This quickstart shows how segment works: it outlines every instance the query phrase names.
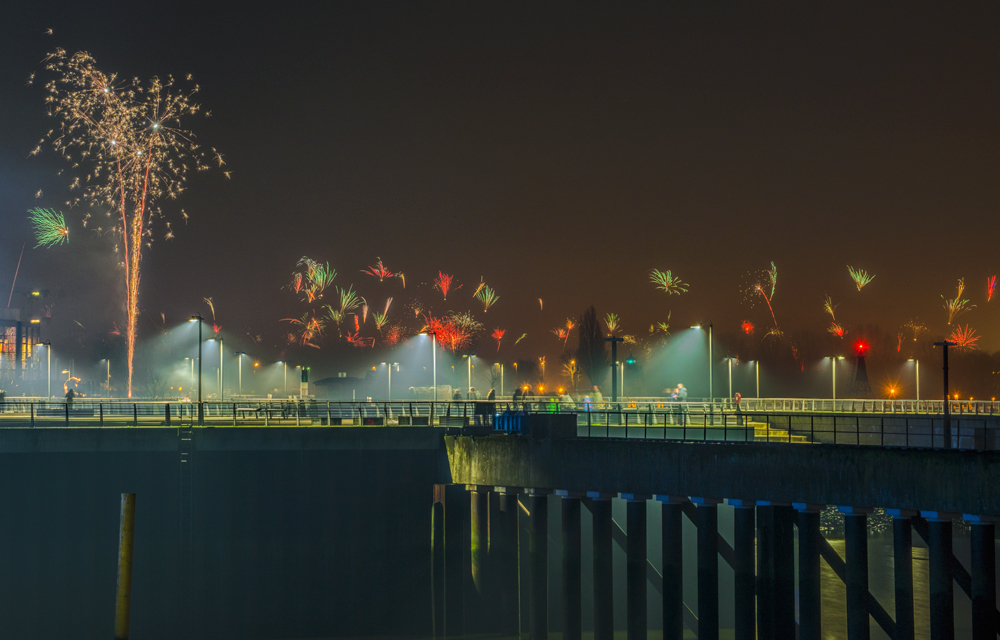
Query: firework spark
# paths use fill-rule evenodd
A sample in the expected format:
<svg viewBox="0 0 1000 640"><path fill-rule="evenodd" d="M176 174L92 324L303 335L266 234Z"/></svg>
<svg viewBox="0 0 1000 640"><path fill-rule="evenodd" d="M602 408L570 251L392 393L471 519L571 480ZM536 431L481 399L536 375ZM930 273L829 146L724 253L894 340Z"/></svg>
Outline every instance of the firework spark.
<svg viewBox="0 0 1000 640"><path fill-rule="evenodd" d="M377 257L377 264L374 266L370 266L361 272L378 278L381 283L386 278L391 278L395 276L392 272L385 268L381 259Z"/></svg>
<svg viewBox="0 0 1000 640"><path fill-rule="evenodd" d="M688 285L682 281L679 277L673 275L670 269L664 272L654 269L650 273L650 281L654 283L658 289L663 290L667 295L680 294L688 291Z"/></svg>
<svg viewBox="0 0 1000 640"><path fill-rule="evenodd" d="M499 300L499 296L487 285L483 285L480 289L476 296L484 306L484 313Z"/></svg>
<svg viewBox="0 0 1000 640"><path fill-rule="evenodd" d="M304 300L310 303L322 297L325 290L337 276L336 269L330 268L329 263L321 263L303 255L296 266L303 269L292 273L291 289L297 294L302 295Z"/></svg>
<svg viewBox="0 0 1000 640"><path fill-rule="evenodd" d="M832 299L828 294L823 304L823 310L831 316L831 321L836 323L835 312L836 308L838 305L833 303Z"/></svg>
<svg viewBox="0 0 1000 640"><path fill-rule="evenodd" d="M204 297L203 300L208 305L212 315L212 320L213 332L217 338L221 329L221 325L217 324L216 312L214 306L213 298L209 297Z"/></svg>
<svg viewBox="0 0 1000 640"><path fill-rule="evenodd" d="M755 327L753 323L745 319L741 324L741 330L747 335L754 335Z"/></svg>
<svg viewBox="0 0 1000 640"><path fill-rule="evenodd" d="M616 331L620 328L620 319L618 315L613 313L607 313L605 320L606 326L609 334L614 335Z"/></svg>
<svg viewBox="0 0 1000 640"><path fill-rule="evenodd" d="M448 293L451 289L454 276L453 275L445 274L440 270L438 276L434 281L434 288L443 294L443 299L447 300Z"/></svg>
<svg viewBox="0 0 1000 640"><path fill-rule="evenodd" d="M777 274L777 269L775 264L772 260L770 269L766 271L767 276L770 284L771 291L769 299L773 299L775 292L776 288Z"/></svg>
<svg viewBox="0 0 1000 640"><path fill-rule="evenodd" d="M69 231L62 213L54 210L39 208L29 209L29 218L34 228L37 242L35 248L44 247L48 248L68 241Z"/></svg>
<svg viewBox="0 0 1000 640"><path fill-rule="evenodd" d="M830 333L837 336L837 337L842 338L846 335L847 331L843 326L835 322L832 322L830 327L826 330Z"/></svg>
<svg viewBox="0 0 1000 640"><path fill-rule="evenodd" d="M53 146L75 169L79 168L88 172L83 181L75 175L69 189L81 191L69 206L84 204L115 213L117 220L113 230L119 240L124 269L127 349L127 393L132 396L142 246L150 244L149 224L163 213L157 203L164 199L173 199L183 192L188 171L208 169L206 155L191 132L181 129L181 120L200 112L200 106L192 100L198 86L182 91L170 75L165 81L155 76L145 84L136 79L129 82L101 72L90 54L81 51L74 54L58 49L46 57L46 69L56 77L46 83L48 113L60 121L59 129L48 136Z"/></svg>
<svg viewBox="0 0 1000 640"><path fill-rule="evenodd" d="M978 341L980 336L975 335L975 330L968 325L963 328L958 324L953 330L948 339L952 342L959 348L965 350L971 350L978 349Z"/></svg>
<svg viewBox="0 0 1000 640"><path fill-rule="evenodd" d="M907 324L903 325L903 329L909 329L912 334L912 338L915 343L918 340L919 334L927 330L927 327L918 321L911 319Z"/></svg>
<svg viewBox="0 0 1000 640"><path fill-rule="evenodd" d="M324 328L324 322L314 315L307 313L299 318L285 318L280 321L284 322L286 321L293 324L297 329L298 334L290 334L291 342L298 342L301 346L320 347L314 341L321 336Z"/></svg>
<svg viewBox="0 0 1000 640"><path fill-rule="evenodd" d="M858 291L868 284L874 279L875 275L869 275L864 269L855 269L849 265L847 265L851 279L854 281Z"/></svg>
<svg viewBox="0 0 1000 640"><path fill-rule="evenodd" d="M492 332L491 336L497 343L497 352L499 352L502 341L507 330L497 328Z"/></svg>
<svg viewBox="0 0 1000 640"><path fill-rule="evenodd" d="M542 298L538 298L538 301L540 306L540 310L543 310L543 300Z"/></svg>
<svg viewBox="0 0 1000 640"><path fill-rule="evenodd" d="M515 341L515 345L516 345L525 338L527 334L526 333L522 333L520 337Z"/></svg>
<svg viewBox="0 0 1000 640"><path fill-rule="evenodd" d="M568 332L565 328L561 327L555 327L551 331L557 338L565 341L568 340Z"/></svg>
<svg viewBox="0 0 1000 640"><path fill-rule="evenodd" d="M989 276L987 284L987 301L989 302L991 299L996 287L996 276Z"/></svg>
<svg viewBox="0 0 1000 640"><path fill-rule="evenodd" d="M404 330L400 324L394 324L387 329L384 335L383 342L389 346L395 346L404 336Z"/></svg>
<svg viewBox="0 0 1000 640"><path fill-rule="evenodd" d="M943 295L941 296L944 301L943 305L948 314L948 325L951 325L955 319L959 316L975 307L977 305L970 305L968 299L961 299L964 292L964 278L960 278L958 281L956 297L952 299L945 299Z"/></svg>
<svg viewBox="0 0 1000 640"><path fill-rule="evenodd" d="M486 286L484 281L481 276L481 280L479 284L473 294L472 298L477 298L479 294L485 286Z"/></svg>

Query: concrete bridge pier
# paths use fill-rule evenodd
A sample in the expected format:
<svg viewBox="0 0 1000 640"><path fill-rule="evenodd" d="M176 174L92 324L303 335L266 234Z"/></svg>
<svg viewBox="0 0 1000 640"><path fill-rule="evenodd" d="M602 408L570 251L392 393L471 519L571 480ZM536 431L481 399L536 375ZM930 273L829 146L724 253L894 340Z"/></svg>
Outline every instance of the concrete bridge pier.
<svg viewBox="0 0 1000 640"><path fill-rule="evenodd" d="M527 489L529 497L529 582L529 633L531 640L546 640L548 631L548 583L547 579L548 565L547 541L548 531L547 523L548 515L547 497L551 491L547 489Z"/></svg>
<svg viewBox="0 0 1000 640"><path fill-rule="evenodd" d="M826 505L796 503L792 506L798 511L799 587L799 640L820 640L822 636L821 629L821 613L820 562L821 558L820 549L821 536L820 527L820 513Z"/></svg>
<svg viewBox="0 0 1000 640"><path fill-rule="evenodd" d="M564 640L580 640L582 633L582 622L581 545L581 492L557 490L556 494L561 496L562 560L562 597L563 624L562 631Z"/></svg>
<svg viewBox="0 0 1000 640"><path fill-rule="evenodd" d="M613 603L613 576L612 499L614 494L591 491L586 494L591 502L593 522L593 572L594 594L594 640L614 640Z"/></svg>
<svg viewBox="0 0 1000 640"><path fill-rule="evenodd" d="M469 493L470 503L470 560L471 580L466 607L466 633L481 633L492 629L490 611L491 607L488 599L489 577L489 500L492 486L468 485L466 488Z"/></svg>
<svg viewBox="0 0 1000 640"><path fill-rule="evenodd" d="M647 562L646 503L650 496L631 493L621 493L621 498L627 501L626 511L627 533L626 566L626 627L628 640L647 640L647 587L646 566Z"/></svg>
<svg viewBox="0 0 1000 640"><path fill-rule="evenodd" d="M663 640L682 640L684 633L683 574L683 539L682 530L683 506L687 501L686 497L659 495L655 497L662 503L661 520L662 527L663 627Z"/></svg>
<svg viewBox="0 0 1000 640"><path fill-rule="evenodd" d="M498 498L497 521L490 521L490 558L493 582L496 588L498 609L497 614L499 618L497 627L503 636L511 637L518 635L519 625L519 593L518 582L519 552L518 531L519 515L518 494L521 488L511 487L495 487Z"/></svg>
<svg viewBox="0 0 1000 640"><path fill-rule="evenodd" d="M755 582L756 578L755 561L755 511L756 501L750 500L729 499L727 503L734 507L734 556L733 560L734 582L734 602L735 640L756 640L756 605Z"/></svg>
<svg viewBox="0 0 1000 640"><path fill-rule="evenodd" d="M769 640L774 638L774 612L773 605L774 597L773 516L774 508L767 502L758 502L756 517L757 569L756 587L757 599L757 637L763 640Z"/></svg>
<svg viewBox="0 0 1000 640"><path fill-rule="evenodd" d="M465 635L465 611L467 580L471 579L468 568L468 559L470 547L470 500L464 485L435 485L434 490L435 501L432 513L432 593L434 632L436 637Z"/></svg>
<svg viewBox="0 0 1000 640"><path fill-rule="evenodd" d="M971 550L972 624L973 640L995 639L997 634L996 601L996 592L995 525L993 519L985 519L979 516L963 515L964 519L971 523Z"/></svg>
<svg viewBox="0 0 1000 640"><path fill-rule="evenodd" d="M773 525L772 541L773 547L772 555L774 566L774 590L772 599L774 632L774 638L795 638L795 568L794 545L794 511L789 503L772 503Z"/></svg>
<svg viewBox="0 0 1000 640"><path fill-rule="evenodd" d="M953 553L952 538L952 519L956 515L937 511L922 511L920 515L928 520L929 586L930 631L931 640L954 640L954 635Z"/></svg>
<svg viewBox="0 0 1000 640"><path fill-rule="evenodd" d="M916 510L896 509L887 509L885 513L893 517L894 592L896 640L913 640L915 633L913 593L912 534L912 518L920 514Z"/></svg>
<svg viewBox="0 0 1000 640"><path fill-rule="evenodd" d="M848 640L870 640L870 628L868 602L869 588L868 572L867 525L867 515L874 509L862 507L838 507L845 516L845 550L846 600Z"/></svg>
<svg viewBox="0 0 1000 640"><path fill-rule="evenodd" d="M718 640L719 636L718 521L717 506L722 500L714 498L692 497L691 502L697 506L698 521L697 526L698 592L698 640Z"/></svg>

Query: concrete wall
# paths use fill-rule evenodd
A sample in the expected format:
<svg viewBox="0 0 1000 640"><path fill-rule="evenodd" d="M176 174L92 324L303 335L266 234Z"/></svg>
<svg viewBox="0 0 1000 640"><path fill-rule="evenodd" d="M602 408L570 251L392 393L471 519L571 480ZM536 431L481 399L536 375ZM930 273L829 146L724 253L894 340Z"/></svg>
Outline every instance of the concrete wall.
<svg viewBox="0 0 1000 640"><path fill-rule="evenodd" d="M445 437L452 481L458 483L579 490L733 498L876 507L892 507L990 515L1000 515L1000 452L913 450L850 446L765 443L681 443L595 438L536 440L517 436Z"/></svg>
<svg viewBox="0 0 1000 640"><path fill-rule="evenodd" d="M184 584L179 540L180 510L178 431L165 429L94 429L3 430L0 435L0 624L4 638L109 638L113 630L119 500L121 491L137 492L132 635L138 638L280 638L430 633L429 550L431 489L440 469L440 437L430 428L350 428L266 429L195 429L192 506L194 543L189 587Z"/></svg>

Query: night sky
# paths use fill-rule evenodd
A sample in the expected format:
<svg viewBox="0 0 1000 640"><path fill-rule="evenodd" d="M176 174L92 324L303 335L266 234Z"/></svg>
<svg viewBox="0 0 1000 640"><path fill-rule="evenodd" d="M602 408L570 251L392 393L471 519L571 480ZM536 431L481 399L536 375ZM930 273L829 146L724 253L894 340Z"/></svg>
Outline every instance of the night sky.
<svg viewBox="0 0 1000 640"><path fill-rule="evenodd" d="M246 3L28 3L7 9L0 32L0 216L0 289L7 293L22 244L27 242L18 286L52 289L52 340L81 329L98 334L121 322L122 281L105 238L90 238L74 210L70 245L35 250L25 211L32 206L62 207L69 194L57 154L27 155L55 121L45 116L42 88L25 84L49 49L88 50L105 70L143 77L192 73L201 86L200 101L213 117L188 121L203 143L224 153L231 181L216 170L194 176L180 201L165 203L177 237L163 242L161 225L143 263L141 333L148 336L164 313L169 324L207 310L200 299L211 295L227 332L265 334L264 345L280 347L284 326L277 321L304 309L284 287L301 255L329 262L340 274L334 284L355 286L377 309L392 294L397 314L408 297L440 298L426 286L440 269L457 275L462 309L482 276L501 299L480 321L528 336L508 357L524 357L560 346L548 331L591 305L622 315L626 331L642 335L671 310L674 328L705 320L735 331L743 318L767 327L768 309L743 301L750 276L775 262L780 273L773 306L782 329L823 332L829 321L820 304L831 294L845 323L877 323L890 335L912 317L939 333L946 331L941 300L963 276L976 309L962 318L984 335L982 347L1000 348L1000 300L986 304L986 277L1000 272L997 250L1000 4L847 3L758 7L753 3L272 3L259 12ZM653 267L672 270L690 284L690 293L668 298L647 281ZM407 276L407 292L359 273L378 258ZM860 294L847 275L847 263L877 275Z"/></svg>

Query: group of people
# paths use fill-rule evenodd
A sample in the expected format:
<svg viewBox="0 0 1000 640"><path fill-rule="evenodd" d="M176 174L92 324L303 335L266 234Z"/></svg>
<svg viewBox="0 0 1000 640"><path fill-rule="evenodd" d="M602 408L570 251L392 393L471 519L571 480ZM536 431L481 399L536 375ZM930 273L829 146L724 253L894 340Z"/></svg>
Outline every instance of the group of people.
<svg viewBox="0 0 1000 640"><path fill-rule="evenodd" d="M674 388L668 388L664 390L664 395L672 401L681 402L686 402L688 397L688 390L682 383L678 383L678 386Z"/></svg>

